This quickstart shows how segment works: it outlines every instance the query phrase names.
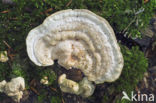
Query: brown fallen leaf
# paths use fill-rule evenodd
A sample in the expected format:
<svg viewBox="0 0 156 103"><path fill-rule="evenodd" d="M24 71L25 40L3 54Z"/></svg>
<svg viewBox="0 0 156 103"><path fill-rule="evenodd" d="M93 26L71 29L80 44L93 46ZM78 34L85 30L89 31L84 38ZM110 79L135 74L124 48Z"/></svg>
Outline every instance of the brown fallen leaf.
<svg viewBox="0 0 156 103"><path fill-rule="evenodd" d="M144 0L144 3L146 3L150 0Z"/></svg>
<svg viewBox="0 0 156 103"><path fill-rule="evenodd" d="M0 13L6 13L10 12L9 8L8 10L5 10Z"/></svg>
<svg viewBox="0 0 156 103"><path fill-rule="evenodd" d="M51 90L57 92L57 89L52 87L50 87Z"/></svg>

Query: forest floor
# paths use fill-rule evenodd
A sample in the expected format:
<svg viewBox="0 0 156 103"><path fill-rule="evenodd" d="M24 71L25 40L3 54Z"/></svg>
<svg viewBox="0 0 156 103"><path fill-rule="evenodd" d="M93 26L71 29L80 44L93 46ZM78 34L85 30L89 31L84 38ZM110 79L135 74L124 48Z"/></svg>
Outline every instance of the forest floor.
<svg viewBox="0 0 156 103"><path fill-rule="evenodd" d="M126 6L122 4L122 1L123 0L119 0L118 2L111 0L105 1L99 0L98 2L90 0L68 0L61 1L57 0L43 0L48 7L44 5L40 6L40 2L35 4L35 0L31 0L34 2L15 0L18 5L17 5L11 0L2 0L3 2L5 1L7 5L5 5L3 9L3 4L0 4L0 19L0 34L0 50L7 50L9 57L9 61L5 63L0 65L1 67L0 76L2 74L6 75L2 78L0 77L1 80L5 79L8 80L12 78L10 75L14 69L18 69L25 72L28 75L25 77L23 76L28 86L29 87L25 89L23 97L19 103L131 103L131 101L121 102L123 96L122 92L125 89L133 89L135 93L148 94L154 94L155 98L154 97L155 101L151 102L144 101L140 103L156 103L156 18L156 14L150 22L150 25L141 33L142 37L141 39L135 39L131 37L125 37L124 35L125 31L122 35L118 34L119 33L126 28L129 27L131 33L133 30L133 34L138 33L133 29L137 29L140 32L135 26L133 26L137 24L137 20L148 21L149 16L150 12L147 11L153 8L144 9L146 11L134 15L135 11L134 7L130 8L132 3L135 8L136 5L136 11L140 10L139 6L142 3L135 3L139 5L133 4L135 0L131 2L127 0L123 3L126 3ZM66 73L69 78L79 79L83 76L73 76L78 71L68 71L63 68L56 63L52 66L48 67L41 67L35 66L29 59L26 50L25 39L29 31L33 28L37 26L49 15L59 10L73 8L79 9L79 5L76 4L81 1L83 2L80 8L92 8L91 12L92 11L108 20L112 27L116 33L117 39L122 50L121 44L129 49L123 52L123 56L125 57L124 53L130 52L130 54L137 51L138 55L134 55L135 53L126 58L127 62L131 62L134 56L134 60L135 59L132 63L128 63L123 71L126 71L123 77L120 76L119 81L111 83L104 83L96 86L93 96L86 98L72 94L66 93L62 93L57 82L58 77L63 73ZM45 69L49 69L55 72L57 76L55 81L50 85L46 86L40 83L40 77L39 79L40 72L44 71ZM3 93L0 93L0 103L15 103L12 99ZM138 16L135 22L129 25L130 20L135 16ZM140 48L131 52L132 46L136 46ZM117 90L117 84L122 84L118 86L126 86L124 87L120 87L120 90ZM144 4L148 4L149 0L144 0ZM146 66L147 61L146 58L148 58L148 70ZM64 5L65 1L69 1L65 7ZM128 7L125 11L120 11L124 8ZM128 87L132 82L134 85L130 87ZM132 68L134 62L136 62L134 68ZM111 9L108 12L107 6ZM139 69L138 67L142 66L142 69ZM126 7L120 8L121 5ZM141 16L144 14L148 14L149 15ZM137 63L140 63L140 65L136 66ZM15 64L15 68L13 68L13 64ZM141 76L142 80L138 82L139 81ZM142 76L143 72L144 74L143 79ZM124 18L121 20L121 16ZM118 28L122 27L122 30ZM139 61L138 58L142 58ZM135 74L134 78L132 74ZM115 8L116 11L112 10ZM134 84L138 83L137 86ZM56 6L55 2L58 4ZM121 3L117 4L120 1ZM26 7L23 5L27 5ZM136 71L137 73L133 72ZM15 14L18 13L18 15ZM131 73L128 72L131 71Z"/></svg>
<svg viewBox="0 0 156 103"><path fill-rule="evenodd" d="M152 20L152 30L150 26L150 29L153 33L151 38L151 32L146 33L144 37L142 39L134 40L138 43L143 47L143 51L145 54L145 55L149 60L149 67L146 73L144 73L144 77L143 77L142 81L140 81L135 89L135 92L138 93L139 91L143 94L152 94L156 95L156 18L155 16ZM96 88L94 95L94 97L97 99L86 99L76 95L66 93L62 93L62 103L99 103L108 103L108 102L102 101L103 95L106 92L111 99L109 100L109 103L116 103L116 100L121 99L123 95L121 94L123 93L117 94L112 94L113 92L113 90L110 90L109 86L111 85L108 83L103 83L105 84L97 85ZM37 96L37 92L35 92L31 90L26 90L25 92L24 90L24 95L20 103L38 103ZM14 103L11 98L10 99L9 97L2 101L0 101L0 103ZM36 80L35 83L34 81L36 87L41 88L41 86L39 82L38 84ZM58 73L58 75L62 73L60 72L67 72L65 71L60 69L60 70ZM50 93L51 91L50 89L45 87L46 90L47 88ZM149 103L147 102L141 102L144 103ZM49 102L45 102L43 103L47 103ZM153 102L148 102L151 103ZM115 88L114 89L115 91Z"/></svg>

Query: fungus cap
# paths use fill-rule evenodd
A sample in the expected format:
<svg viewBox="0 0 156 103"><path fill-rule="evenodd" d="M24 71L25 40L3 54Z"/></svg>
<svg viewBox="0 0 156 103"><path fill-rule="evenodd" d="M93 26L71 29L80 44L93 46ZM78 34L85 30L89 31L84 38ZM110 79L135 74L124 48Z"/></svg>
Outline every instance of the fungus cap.
<svg viewBox="0 0 156 103"><path fill-rule="evenodd" d="M26 39L27 51L29 57L36 65L41 66L46 66L53 65L54 60L58 60L58 63L62 66L67 69L71 69L72 67L80 69L82 71L89 81L93 81L97 84L105 82L111 82L115 80L119 77L123 67L123 58L119 47L113 30L107 21L103 18L99 16L88 10L82 9L77 9L73 10L69 9L70 10L63 10L55 13L46 18L42 24L35 28L30 31Z"/></svg>

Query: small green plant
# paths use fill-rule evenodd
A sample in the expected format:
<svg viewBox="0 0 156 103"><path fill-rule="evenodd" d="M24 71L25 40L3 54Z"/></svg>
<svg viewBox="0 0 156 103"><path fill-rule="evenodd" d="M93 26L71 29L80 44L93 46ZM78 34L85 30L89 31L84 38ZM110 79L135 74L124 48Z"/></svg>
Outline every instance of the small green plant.
<svg viewBox="0 0 156 103"><path fill-rule="evenodd" d="M37 103L45 103L43 102L47 101L47 95L48 91L46 89L42 88L40 88L39 93L39 95L37 97Z"/></svg>
<svg viewBox="0 0 156 103"><path fill-rule="evenodd" d="M61 101L60 97L56 96L52 96L50 102L51 103L61 103Z"/></svg>
<svg viewBox="0 0 156 103"><path fill-rule="evenodd" d="M102 103L108 103L109 98L108 95L104 94L106 95L103 96Z"/></svg>
<svg viewBox="0 0 156 103"><path fill-rule="evenodd" d="M39 94L37 98L37 103L44 103L44 102L49 100L50 102L51 103L61 103L61 97L59 95L61 94L53 93L55 94L51 93L53 94L47 92L50 92L48 91L47 90L42 88L41 90L40 88ZM46 95L49 94L51 95Z"/></svg>
<svg viewBox="0 0 156 103"><path fill-rule="evenodd" d="M18 77L19 77L19 76L24 78L25 76L24 70L22 70L22 66L18 63L17 62L13 62L12 67L11 78Z"/></svg>
<svg viewBox="0 0 156 103"><path fill-rule="evenodd" d="M42 94L37 97L39 103L43 103L45 98L46 98L46 95Z"/></svg>
<svg viewBox="0 0 156 103"><path fill-rule="evenodd" d="M9 72L10 68L8 67L8 63L7 62L5 63L0 63L0 82L3 80L8 79L8 75L10 74L10 70Z"/></svg>
<svg viewBox="0 0 156 103"><path fill-rule="evenodd" d="M48 77L48 85L52 85L55 80L56 80L57 76L54 71L49 68L43 70L42 68L42 70L39 74L39 78L41 79L45 77Z"/></svg>

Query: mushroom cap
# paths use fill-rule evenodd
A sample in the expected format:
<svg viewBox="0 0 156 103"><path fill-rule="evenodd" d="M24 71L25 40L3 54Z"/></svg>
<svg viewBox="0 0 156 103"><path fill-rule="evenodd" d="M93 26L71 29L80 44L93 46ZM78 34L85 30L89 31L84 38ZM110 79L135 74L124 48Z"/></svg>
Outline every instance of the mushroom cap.
<svg viewBox="0 0 156 103"><path fill-rule="evenodd" d="M67 69L71 69L72 67L80 69L82 71L89 81L93 81L97 84L105 82L111 82L115 80L120 76L123 66L123 58L119 47L113 30L107 21L103 18L99 16L88 10L82 9L77 9L73 10L69 9L67 10L63 10L55 13L46 18L42 24L35 28L30 31L26 39L27 51L29 57L36 65L41 66L46 66L53 65L54 60L58 60L58 63L62 66Z"/></svg>

